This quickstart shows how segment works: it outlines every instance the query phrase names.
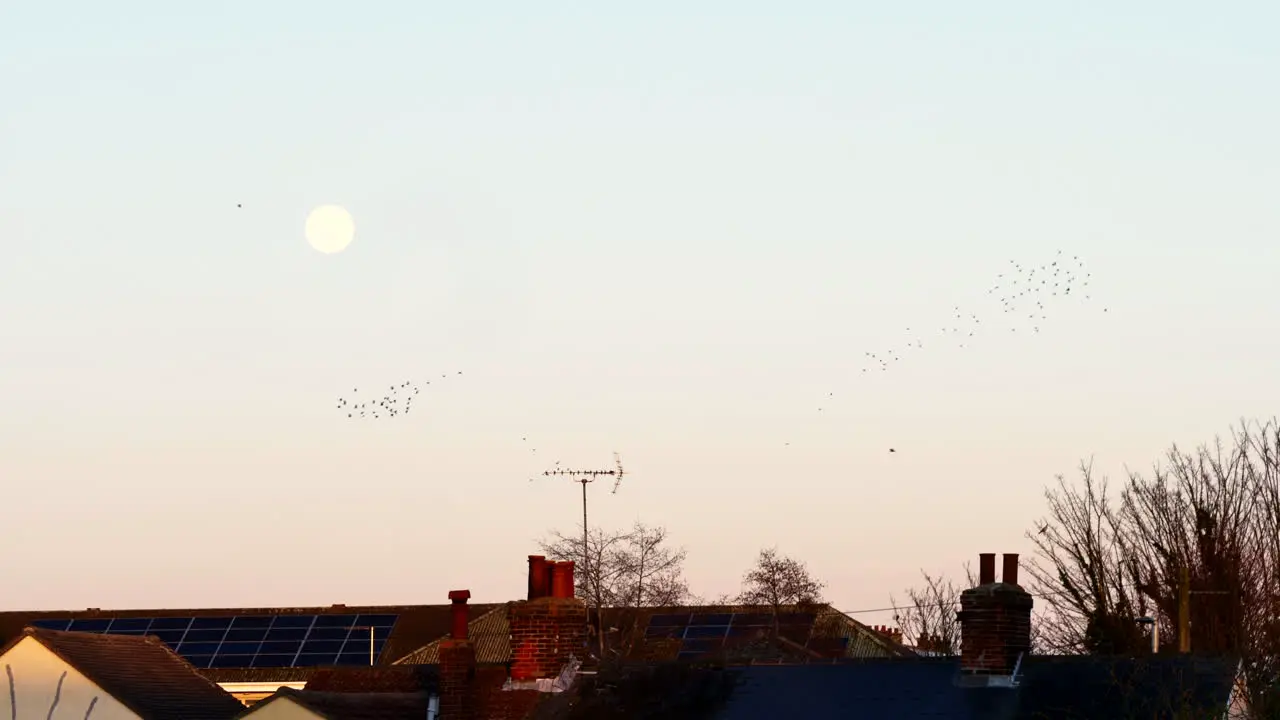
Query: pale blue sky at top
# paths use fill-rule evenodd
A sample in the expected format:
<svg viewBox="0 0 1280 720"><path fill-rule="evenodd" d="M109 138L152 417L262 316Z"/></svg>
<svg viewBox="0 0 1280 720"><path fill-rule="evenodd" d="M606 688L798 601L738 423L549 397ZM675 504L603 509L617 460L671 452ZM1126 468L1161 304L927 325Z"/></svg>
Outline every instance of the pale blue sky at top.
<svg viewBox="0 0 1280 720"><path fill-rule="evenodd" d="M1280 268L1280 94L1274 3L681 3L621 3L5 2L0 6L0 474L6 490L6 608L209 606L443 602L448 589L469 587L479 602L518 598L537 536L579 522L576 485L528 478L553 464L604 468L618 450L630 474L617 496L603 482L592 488L593 522L662 524L689 550L688 579L705 596L731 591L759 547L772 545L811 564L839 608L881 607L925 570L956 573L979 552L1028 552L1023 534L1044 511L1041 489L1089 455L1112 479L1155 462L1169 445L1208 442L1241 418L1273 415L1280 306L1269 286ZM1091 295L1052 307L1038 334L1011 331L987 290L1012 261L1039 266L1061 250L1088 263ZM464 372L432 386L410 417L350 423L333 405L344 391ZM356 241L342 254L317 254L301 235L308 209L340 203L355 217ZM987 322L964 349L938 333L957 304ZM860 373L866 355L911 339L923 344L887 372Z"/></svg>

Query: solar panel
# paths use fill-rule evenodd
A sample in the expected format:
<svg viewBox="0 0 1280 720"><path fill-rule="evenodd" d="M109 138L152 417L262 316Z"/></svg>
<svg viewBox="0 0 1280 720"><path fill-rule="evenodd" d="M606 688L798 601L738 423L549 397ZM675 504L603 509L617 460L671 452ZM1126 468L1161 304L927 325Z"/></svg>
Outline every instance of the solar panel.
<svg viewBox="0 0 1280 720"><path fill-rule="evenodd" d="M646 629L645 638L682 638L685 630L685 626L651 626Z"/></svg>
<svg viewBox="0 0 1280 720"><path fill-rule="evenodd" d="M723 626L689 626L686 631L685 637L690 639L711 638L725 638L729 626L725 625Z"/></svg>
<svg viewBox="0 0 1280 720"><path fill-rule="evenodd" d="M766 613L740 613L734 615L732 623L733 627L756 626L767 626L771 627L773 623L773 615Z"/></svg>
<svg viewBox="0 0 1280 720"><path fill-rule="evenodd" d="M681 652L686 652L709 653L721 649L724 645L723 639L701 639L691 640L687 639L682 643Z"/></svg>
<svg viewBox="0 0 1280 720"><path fill-rule="evenodd" d="M113 634L132 633L145 633L151 623L152 618L116 618L111 621L108 632Z"/></svg>
<svg viewBox="0 0 1280 720"><path fill-rule="evenodd" d="M332 665L369 665L371 644L375 661L384 648L398 616L390 614L347 615L253 615L218 617L43 619L31 622L34 626L54 630L137 635L154 635L198 668L309 667Z"/></svg>
<svg viewBox="0 0 1280 720"><path fill-rule="evenodd" d="M689 624L690 614L665 614L655 615L650 618L649 626L653 627L660 626L684 626Z"/></svg>
<svg viewBox="0 0 1280 720"><path fill-rule="evenodd" d="M694 614L689 622L690 626L711 625L729 625L733 617L733 614Z"/></svg>

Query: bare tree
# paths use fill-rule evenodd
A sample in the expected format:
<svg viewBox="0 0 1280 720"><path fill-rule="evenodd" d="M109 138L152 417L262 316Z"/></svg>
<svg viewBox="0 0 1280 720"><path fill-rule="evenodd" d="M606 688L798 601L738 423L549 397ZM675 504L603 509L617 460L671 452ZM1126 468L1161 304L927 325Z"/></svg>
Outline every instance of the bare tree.
<svg viewBox="0 0 1280 720"><path fill-rule="evenodd" d="M779 616L782 606L816 604L822 602L821 591L826 585L812 576L803 562L780 554L775 547L761 550L753 567L744 574L743 587L738 599L741 604L769 606L773 616L775 635L779 626Z"/></svg>
<svg viewBox="0 0 1280 720"><path fill-rule="evenodd" d="M894 613L895 622L905 637L913 639L917 648L946 656L958 655L960 651L960 627L956 613L959 608L961 591L978 583L969 566L966 562L965 571L967 583L964 587L957 587L950 579L923 571L923 585L905 590L907 602L902 606L891 596L891 606L898 608Z"/></svg>
<svg viewBox="0 0 1280 720"><path fill-rule="evenodd" d="M1216 442L1186 453L1174 445L1148 475L1132 471L1117 499L1108 496L1105 479L1097 482L1088 463L1081 466L1081 482L1071 485L1059 477L1058 489L1048 491L1049 517L1030 536L1039 555L1030 570L1037 589L1051 609L1045 628L1052 644L1078 651L1141 654L1149 647L1135 621L1138 616L1153 616L1166 639L1165 651L1176 651L1181 577L1189 578L1190 642L1192 652L1240 656L1245 663L1248 703L1261 718L1280 709L1271 707L1280 675L1280 505L1280 426L1273 420L1264 424L1244 423L1232 432L1231 443Z"/></svg>
<svg viewBox="0 0 1280 720"><path fill-rule="evenodd" d="M617 558L621 566L622 589L621 596L628 599L627 605L634 608L679 605L689 597L688 586L682 574L687 552L682 548L671 548L666 545L667 531L662 527L649 527L637 521L627 536L624 548Z"/></svg>
<svg viewBox="0 0 1280 720"><path fill-rule="evenodd" d="M606 636L610 627L605 615L614 615L611 619L634 614L620 611L642 607L681 604L688 596L688 588L683 576L683 563L687 554L683 548L672 548L667 545L668 536L665 528L648 526L638 522L628 531L609 531L597 528L588 533L585 551L581 531L570 534L555 532L539 543L543 551L553 560L575 560L582 571L575 568L575 594L595 610L600 630L598 644L602 657L607 650Z"/></svg>
<svg viewBox="0 0 1280 720"><path fill-rule="evenodd" d="M1095 480L1090 462L1080 465L1081 482L1070 486L1062 475L1057 478L1058 488L1045 491L1050 517L1028 536L1036 547L1038 557L1029 564L1030 586L1052 611L1041 615L1040 632L1045 645L1060 652L1126 653L1140 652L1143 645L1142 632L1135 618L1148 612L1145 600L1133 587L1132 566L1119 516L1108 495L1107 478Z"/></svg>
<svg viewBox="0 0 1280 720"><path fill-rule="evenodd" d="M539 543L544 553L550 558L557 561L575 561L575 594L593 608L616 606L626 593L627 551L631 533L594 528L587 534L585 550L581 531L569 534L556 531Z"/></svg>

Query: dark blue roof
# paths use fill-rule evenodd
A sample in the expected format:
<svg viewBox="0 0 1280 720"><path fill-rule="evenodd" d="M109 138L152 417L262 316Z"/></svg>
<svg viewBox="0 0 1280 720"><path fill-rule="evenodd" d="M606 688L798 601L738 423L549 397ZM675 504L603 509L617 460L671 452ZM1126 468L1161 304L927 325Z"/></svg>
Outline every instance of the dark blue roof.
<svg viewBox="0 0 1280 720"><path fill-rule="evenodd" d="M1184 657L1117 659L1087 656L1059 657L1029 657L1017 689L958 687L959 665L957 659L875 660L828 665L758 666L741 669L736 688L715 720L774 720L781 718L872 720L1109 720L1172 718L1177 707L1188 705L1193 717L1207 717L1209 712L1225 710L1236 668L1235 661Z"/></svg>
<svg viewBox="0 0 1280 720"><path fill-rule="evenodd" d="M782 718L812 719L823 718L895 718L906 720L943 718L965 720L962 690L952 684L958 666L955 662L930 660L896 660L827 665L756 666L743 669L733 693L717 720L758 720Z"/></svg>
<svg viewBox="0 0 1280 720"><path fill-rule="evenodd" d="M1192 718L1216 717L1226 709L1238 666L1235 659L1174 656L1151 658L1113 658L1082 656L1034 657L1027 665L1018 718L1090 720L1094 718L1172 718L1181 707L1189 708Z"/></svg>

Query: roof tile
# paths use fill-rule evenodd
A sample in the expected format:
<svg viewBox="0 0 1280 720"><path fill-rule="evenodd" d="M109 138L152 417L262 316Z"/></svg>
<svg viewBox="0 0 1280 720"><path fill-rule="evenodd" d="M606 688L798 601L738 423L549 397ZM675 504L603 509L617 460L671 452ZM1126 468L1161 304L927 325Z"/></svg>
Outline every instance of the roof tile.
<svg viewBox="0 0 1280 720"><path fill-rule="evenodd" d="M105 691L145 720L224 720L236 716L243 708L240 702L224 691L157 639L146 637L53 631L29 627L23 634L38 641Z"/></svg>

